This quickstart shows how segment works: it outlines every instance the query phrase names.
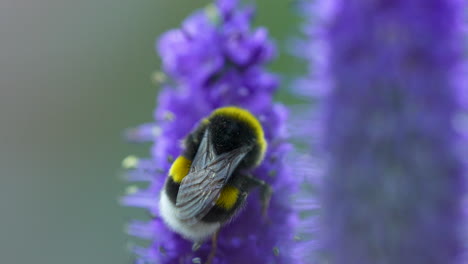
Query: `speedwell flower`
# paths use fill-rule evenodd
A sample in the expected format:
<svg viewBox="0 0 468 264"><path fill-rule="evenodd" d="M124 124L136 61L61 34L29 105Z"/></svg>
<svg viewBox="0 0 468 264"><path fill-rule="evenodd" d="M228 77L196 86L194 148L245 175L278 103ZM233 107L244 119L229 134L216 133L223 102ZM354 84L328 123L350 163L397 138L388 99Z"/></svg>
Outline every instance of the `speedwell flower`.
<svg viewBox="0 0 468 264"><path fill-rule="evenodd" d="M454 82L454 74L461 60L459 16L463 6L456 0L371 1L355 0L336 0L334 22L328 27L327 34L329 45L329 76L333 81L332 93L327 100L327 106L325 143L328 159L327 174L325 178L324 232L329 254L329 263L365 264L376 263L456 263L461 251L460 234L460 200L463 191L462 166L456 148L459 138L453 126L454 119L461 109L457 102L460 83Z"/></svg>
<svg viewBox="0 0 468 264"><path fill-rule="evenodd" d="M265 70L264 65L274 57L275 51L265 28L251 29L251 23L254 13L253 8L239 8L236 0L219 0L215 5L194 13L182 23L181 28L168 31L158 40L157 49L162 59L163 73L158 74L158 80L164 79L162 91L158 98L158 105L154 113L155 121L132 130L128 134L131 139L139 141L148 140L153 142L151 157L146 159L127 158L124 163L132 168L129 172L128 180L149 181L149 186L145 189L133 191L121 200L124 205L142 207L149 211L154 217L151 221L134 221L129 224L128 233L135 236L150 240L150 247L133 246L133 251L137 254L139 263L197 263L204 262L210 252L211 244L206 242L198 251L192 252L192 242L184 239L169 229L158 215L158 196L166 178L171 163L182 151L180 141L205 117L213 110L221 106L236 105L247 109L257 116L265 131L265 136L269 144L264 162L252 173L257 177L269 183L274 190L268 212L269 223L262 222L260 199L256 192L249 196L247 206L233 221L222 228L219 235L217 253L212 263L297 263L291 251L295 244L293 231L297 221L296 211L290 206L289 195L296 190L299 179L292 176L283 159L290 147L286 140L285 124L287 113L285 107L272 101L272 97L278 86L278 80L274 75Z"/></svg>

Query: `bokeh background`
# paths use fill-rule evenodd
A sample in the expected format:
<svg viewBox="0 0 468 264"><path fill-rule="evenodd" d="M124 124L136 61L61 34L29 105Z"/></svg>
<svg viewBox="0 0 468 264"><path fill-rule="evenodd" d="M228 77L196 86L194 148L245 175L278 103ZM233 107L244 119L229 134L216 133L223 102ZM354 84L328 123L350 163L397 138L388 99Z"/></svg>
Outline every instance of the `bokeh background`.
<svg viewBox="0 0 468 264"><path fill-rule="evenodd" d="M133 145L123 142L122 133L123 129L151 120L158 89L151 81L151 74L159 68L159 59L154 50L155 39L164 31L178 26L185 17L196 8L204 7L210 1L161 0L0 0L0 231L0 263L27 264L79 264L102 263L107 264L130 263L131 257L126 248L129 238L123 232L125 222L131 218L144 216L144 212L118 206L117 198L123 194L126 184L119 177L121 160L129 154L147 156L149 145ZM287 39L298 34L299 19L295 13L293 0L262 0L254 2L259 6L256 24L267 26L280 49L284 51ZM299 62L283 52L271 66L272 70L290 77L303 69ZM277 99L284 100L285 89Z"/></svg>

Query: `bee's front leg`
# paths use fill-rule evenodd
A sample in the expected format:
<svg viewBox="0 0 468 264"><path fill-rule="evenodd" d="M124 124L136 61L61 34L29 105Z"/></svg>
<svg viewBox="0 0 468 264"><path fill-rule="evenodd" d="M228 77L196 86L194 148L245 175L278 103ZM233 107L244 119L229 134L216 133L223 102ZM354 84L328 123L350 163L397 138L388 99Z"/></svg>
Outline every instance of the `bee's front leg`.
<svg viewBox="0 0 468 264"><path fill-rule="evenodd" d="M273 190L272 190L271 186L264 181L249 175L246 176L247 189L250 189L254 187L259 187L260 189L260 194L262 205L262 215L266 220L267 218L267 213L269 206L270 201Z"/></svg>

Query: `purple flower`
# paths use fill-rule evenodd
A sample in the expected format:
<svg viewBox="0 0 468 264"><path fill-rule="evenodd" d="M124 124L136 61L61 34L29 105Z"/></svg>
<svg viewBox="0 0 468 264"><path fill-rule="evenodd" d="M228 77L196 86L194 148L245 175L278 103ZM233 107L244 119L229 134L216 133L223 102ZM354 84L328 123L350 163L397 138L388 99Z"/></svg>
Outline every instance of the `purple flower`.
<svg viewBox="0 0 468 264"><path fill-rule="evenodd" d="M330 53L328 70L334 86L327 100L327 114L325 118L325 145L327 152L327 170L324 189L324 237L328 251L329 263L365 264L378 263L455 263L461 254L460 231L461 218L460 201L463 191L463 168L456 148L459 138L452 123L461 108L457 101L461 85L467 84L454 82L455 72L461 61L459 13L464 8L455 0L396 0L390 1L336 0L334 20L327 29L327 37Z"/></svg>
<svg viewBox="0 0 468 264"><path fill-rule="evenodd" d="M296 78L290 85L292 95L305 103L291 107L292 116L288 121L292 141L298 146L290 153L290 162L294 169L294 175L304 178L303 190L297 196L296 206L298 210L304 211L302 221L297 227L297 233L303 242L298 246L296 254L307 263L317 264L323 247L320 237L321 233L320 219L322 207L322 202L319 198L320 194L320 188L323 182L324 167L322 139L323 135L323 105L324 99L329 93L329 82L327 72L327 48L325 35L326 26L331 16L333 1L315 1L299 0L295 9L304 21L301 27L302 37L293 38L289 47L291 53L302 61L306 63L306 75Z"/></svg>
<svg viewBox="0 0 468 264"><path fill-rule="evenodd" d="M125 166L130 168L127 178L131 181L149 181L149 186L145 189L130 188L130 193L122 199L122 204L145 208L155 217L149 221L132 221L128 228L128 234L150 240L150 247L133 246L133 251L137 254L139 263L196 263L205 261L211 249L211 242L206 242L196 253L191 250L192 242L184 239L167 228L158 216L158 196L165 180L171 163L182 151L180 141L205 117L213 110L221 106L236 105L247 109L257 116L264 128L269 147L264 162L252 173L271 185L274 191L268 212L270 223L261 222L261 204L257 190L249 196L247 206L233 221L222 228L219 236L217 253L213 263L300 263L294 260L293 250L297 243L294 239L294 229L298 222L297 211L290 206L289 196L297 190L300 179L293 176L283 159L291 147L286 141L285 123L287 118L287 111L285 107L272 101L272 97L278 85L277 77L264 69L264 64L274 57L274 48L268 37L267 29L263 28L254 29L250 27L254 12L251 8L238 9L236 0L219 0L215 6L196 12L184 21L181 28L169 31L159 39L157 47L163 63L163 70L170 81L163 83L163 89L158 98L158 106L155 111L155 121L128 132L129 138L137 141L150 140L153 144L150 158L141 160L131 157L124 160Z"/></svg>

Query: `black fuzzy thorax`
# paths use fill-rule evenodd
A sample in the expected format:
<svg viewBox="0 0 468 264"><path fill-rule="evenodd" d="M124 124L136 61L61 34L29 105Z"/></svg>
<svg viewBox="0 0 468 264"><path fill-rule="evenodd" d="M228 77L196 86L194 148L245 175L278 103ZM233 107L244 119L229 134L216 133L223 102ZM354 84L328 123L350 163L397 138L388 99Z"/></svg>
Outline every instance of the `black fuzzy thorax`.
<svg viewBox="0 0 468 264"><path fill-rule="evenodd" d="M215 151L217 155L231 151L244 146L252 146L252 150L250 151L239 165L239 169L249 168L254 166L258 159L260 154L260 147L257 141L257 136L255 131L252 126L244 121L229 116L217 115L210 118L209 128L211 133L211 142L213 143Z"/></svg>

